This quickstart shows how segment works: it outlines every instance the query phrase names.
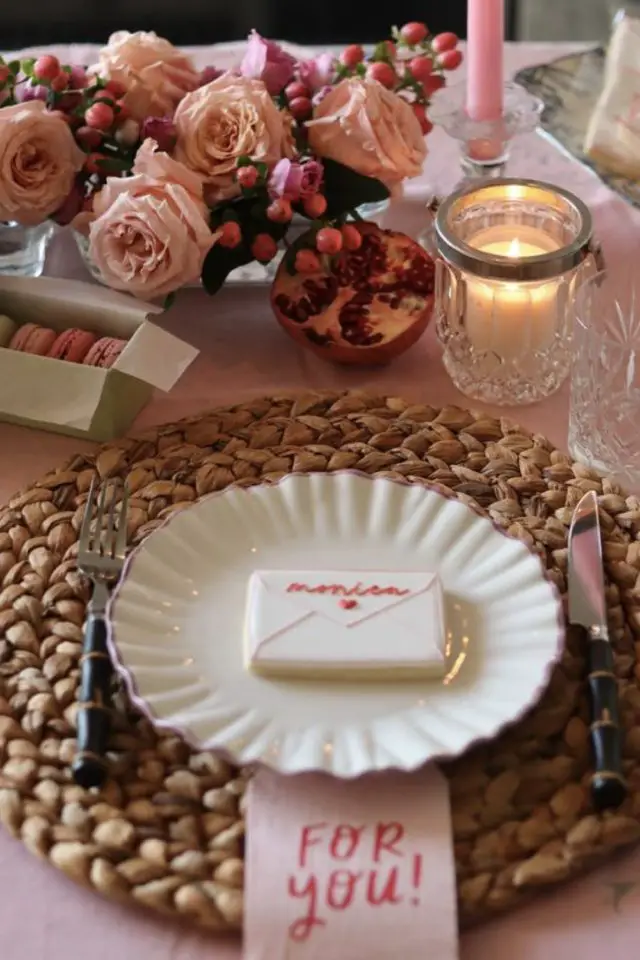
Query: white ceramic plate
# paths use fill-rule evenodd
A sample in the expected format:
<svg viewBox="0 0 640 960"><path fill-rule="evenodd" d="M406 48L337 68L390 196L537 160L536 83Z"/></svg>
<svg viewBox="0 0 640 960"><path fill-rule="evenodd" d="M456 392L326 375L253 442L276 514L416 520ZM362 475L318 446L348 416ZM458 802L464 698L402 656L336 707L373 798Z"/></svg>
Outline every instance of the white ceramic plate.
<svg viewBox="0 0 640 960"><path fill-rule="evenodd" d="M564 632L561 605L555 588L543 575L541 563L520 541L508 537L469 508L428 488L349 472L289 476L276 484L223 490L178 513L146 539L130 559L111 606L111 639L114 655L135 702L160 727L176 729L198 748L219 750L239 765L260 761L286 774L321 769L343 778L386 768L414 769L430 759L459 754L476 740L489 738L528 709L542 693L561 648ZM445 590L447 680L374 684L262 679L243 667L243 627L247 582L254 569L438 570Z"/></svg>

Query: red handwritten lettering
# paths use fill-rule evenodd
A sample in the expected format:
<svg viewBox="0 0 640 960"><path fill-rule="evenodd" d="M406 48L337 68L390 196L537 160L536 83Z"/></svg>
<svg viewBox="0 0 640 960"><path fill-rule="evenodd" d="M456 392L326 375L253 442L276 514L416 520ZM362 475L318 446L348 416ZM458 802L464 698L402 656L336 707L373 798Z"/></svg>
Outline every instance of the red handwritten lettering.
<svg viewBox="0 0 640 960"><path fill-rule="evenodd" d="M369 872L366 889L366 900L372 906L376 907L386 903L391 904L397 904L402 902L402 898L399 894L397 889L398 881L398 867L393 867L386 875L386 879L383 881L381 889L377 889L377 882L380 878L377 870L372 870Z"/></svg>
<svg viewBox="0 0 640 960"><path fill-rule="evenodd" d="M331 857L338 860L349 860L355 853L362 835L366 827L356 827L345 824L339 824L335 829L332 838L329 849Z"/></svg>
<svg viewBox="0 0 640 960"><path fill-rule="evenodd" d="M287 592L292 592L314 594L331 594L335 596L357 596L361 597L372 596L407 596L412 591L394 586L388 586L382 587L375 584L366 587L361 581L350 587L340 584L323 584L313 585L297 582L292 582L286 587Z"/></svg>
<svg viewBox="0 0 640 960"><path fill-rule="evenodd" d="M403 857L403 851L397 849L397 845L403 840L405 831L403 825L398 822L376 823L373 845L373 859L376 864L381 861L383 852L398 857Z"/></svg>
<svg viewBox="0 0 640 960"><path fill-rule="evenodd" d="M362 873L345 870L337 870L332 872L329 877L326 896L327 898L327 905L334 910L345 910L350 907L354 899L358 883L362 877Z"/></svg>
<svg viewBox="0 0 640 960"><path fill-rule="evenodd" d="M315 876L311 875L307 879L304 887L298 888L295 877L290 876L288 882L288 896L298 899L306 899L306 914L291 923L288 930L289 938L296 942L304 942L308 939L315 928L326 926L326 921L319 917L317 911L317 888L318 884Z"/></svg>
<svg viewBox="0 0 640 960"><path fill-rule="evenodd" d="M304 826L301 831L298 858L298 863L301 868L306 867L308 849L321 843L321 838L313 837L313 833L324 830L327 826L327 822L322 822Z"/></svg>

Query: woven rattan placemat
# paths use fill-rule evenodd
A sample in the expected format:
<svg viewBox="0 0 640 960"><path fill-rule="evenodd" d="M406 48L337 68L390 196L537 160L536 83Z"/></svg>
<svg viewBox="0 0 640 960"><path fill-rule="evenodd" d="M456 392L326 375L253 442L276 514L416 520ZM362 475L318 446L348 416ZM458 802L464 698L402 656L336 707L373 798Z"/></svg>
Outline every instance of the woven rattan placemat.
<svg viewBox="0 0 640 960"><path fill-rule="evenodd" d="M436 409L382 396L309 394L295 398L266 398L222 409L101 448L96 456L80 455L15 498L0 515L0 819L30 850L73 878L117 900L132 901L221 931L241 927L243 910L243 799L246 777L212 755L194 752L177 737L159 733L123 705L112 740L112 778L100 793L90 794L71 783L68 766L74 751L75 699L87 589L77 573L74 556L82 507L93 474L126 477L132 493L130 519L132 545L140 542L168 514L215 490L298 472L354 469L443 485L462 501L473 501L500 525L541 553L551 579L565 592L567 530L572 509L586 490L598 490L605 541L609 608L626 733L625 762L633 793L621 812L598 817L590 809L585 784L589 761L583 655L572 637L541 704L515 728L445 768L451 782L461 922L468 925L515 904L536 889L559 883L640 837L640 644L634 641L640 630L640 501L578 465L543 439L501 420L455 408Z"/></svg>

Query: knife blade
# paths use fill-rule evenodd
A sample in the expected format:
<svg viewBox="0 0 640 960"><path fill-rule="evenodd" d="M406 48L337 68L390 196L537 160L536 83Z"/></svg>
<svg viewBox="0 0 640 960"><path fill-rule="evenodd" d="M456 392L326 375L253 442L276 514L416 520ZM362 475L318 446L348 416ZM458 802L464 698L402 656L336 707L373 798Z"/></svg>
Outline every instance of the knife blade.
<svg viewBox="0 0 640 960"><path fill-rule="evenodd" d="M591 790L593 805L599 810L617 808L626 797L628 788L622 770L622 734L620 729L617 684L614 669L614 659L608 632L600 526L596 493L592 490L581 499L574 512L569 534L568 585L568 621L582 631L584 641L587 645L588 679L591 706L590 733L594 763L594 771L591 778Z"/></svg>

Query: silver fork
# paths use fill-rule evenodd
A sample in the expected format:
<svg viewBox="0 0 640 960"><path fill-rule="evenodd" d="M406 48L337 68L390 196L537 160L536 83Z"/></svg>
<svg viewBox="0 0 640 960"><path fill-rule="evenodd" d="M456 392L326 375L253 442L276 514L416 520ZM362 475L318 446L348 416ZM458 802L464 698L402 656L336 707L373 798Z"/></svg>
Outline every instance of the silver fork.
<svg viewBox="0 0 640 960"><path fill-rule="evenodd" d="M116 498L121 487L118 480L107 480L99 487L94 477L89 491L79 537L78 568L92 581L93 589L84 627L84 639L81 660L81 679L77 721L77 734L78 748L72 767L74 779L79 785L88 788L102 785L107 775L106 753L111 725L111 694L112 666L107 643L106 610L110 589L119 578L124 564L126 548L128 490L123 488L120 503Z"/></svg>

